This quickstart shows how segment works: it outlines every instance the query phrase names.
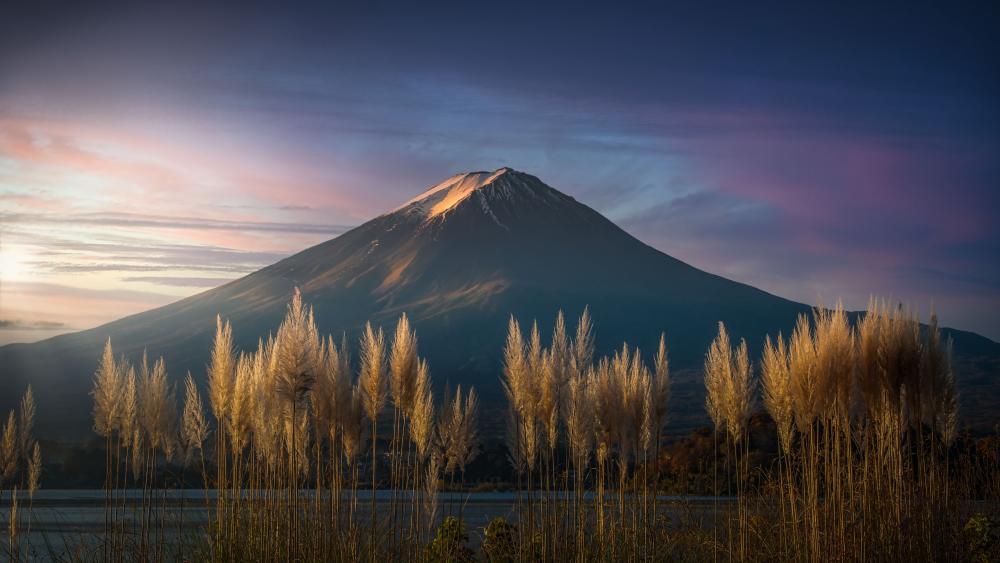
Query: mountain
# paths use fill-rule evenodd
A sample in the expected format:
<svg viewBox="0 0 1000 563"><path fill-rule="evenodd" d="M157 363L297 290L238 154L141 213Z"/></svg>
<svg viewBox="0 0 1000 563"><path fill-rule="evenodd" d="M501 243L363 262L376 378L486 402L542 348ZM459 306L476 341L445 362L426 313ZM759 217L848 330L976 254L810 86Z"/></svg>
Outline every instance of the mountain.
<svg viewBox="0 0 1000 563"><path fill-rule="evenodd" d="M252 350L260 337L276 329L295 286L315 309L316 320L321 332L354 337L367 319L390 329L402 311L409 315L418 334L421 354L428 358L435 381L477 385L487 405L499 403L501 356L508 317L513 314L524 322L537 318L543 331L549 331L558 310L565 310L570 326L586 306L595 320L599 351L608 352L626 340L651 353L662 330L667 333L671 362L677 375L674 426L681 429L705 422L699 365L720 321L757 351L766 334L790 330L798 313L809 312L809 307L694 268L639 241L594 210L525 173L504 169L455 175L395 209L337 237L235 281L166 306L87 330L33 343L0 347L0 408L10 409L30 381L39 403L39 434L66 440L90 435L90 382L105 340L110 336L116 351L137 358L145 347L153 358L162 355L170 372L178 378L188 369L202 382L217 313L231 320L236 346ZM960 389L997 389L1000 366L1000 344L968 332L949 331L955 342ZM995 419L995 412L977 412L990 407L983 395L975 392L963 407L973 406L971 421ZM484 423L498 423L498 416L486 412Z"/></svg>

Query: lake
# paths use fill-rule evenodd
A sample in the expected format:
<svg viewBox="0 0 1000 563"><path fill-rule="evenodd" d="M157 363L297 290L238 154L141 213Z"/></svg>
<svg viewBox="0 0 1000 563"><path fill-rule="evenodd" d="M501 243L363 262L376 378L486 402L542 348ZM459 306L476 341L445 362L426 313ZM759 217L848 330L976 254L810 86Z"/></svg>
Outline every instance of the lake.
<svg viewBox="0 0 1000 563"><path fill-rule="evenodd" d="M104 490L45 490L36 492L30 502L27 494L18 493L18 526L23 548L28 543L37 554L62 553L76 546L96 544L105 527ZM438 520L450 514L459 515L465 522L473 545L480 543L482 530L493 518L504 517L515 523L518 492L440 492L438 496ZM206 527L217 496L216 490L189 489L185 490L171 489L156 492L163 510L168 534L197 531ZM658 501L661 512L673 519L683 516L709 518L716 507L728 504L733 499L698 496L659 496ZM116 491L117 506L126 505L116 519L127 529L133 529L140 515L137 506L143 494L140 490ZM357 492L357 511L354 517L363 523L368 516L371 499L370 491L362 490ZM11 500L8 492L0 500L0 516L5 532L10 512ZM376 510L387 509L393 497L393 491L376 491ZM400 492L396 498L402 498L404 511L410 508L410 492ZM308 502L316 497L311 491L301 491L301 497ZM558 495L560 499L571 499L572 493ZM589 492L583 497L592 501L596 496ZM617 502L617 496L608 495L609 502ZM40 555L38 560L51 560L47 555ZM345 502L350 496L349 492L343 495ZM4 532L2 542L7 543L7 536ZM206 509L206 498L211 508Z"/></svg>

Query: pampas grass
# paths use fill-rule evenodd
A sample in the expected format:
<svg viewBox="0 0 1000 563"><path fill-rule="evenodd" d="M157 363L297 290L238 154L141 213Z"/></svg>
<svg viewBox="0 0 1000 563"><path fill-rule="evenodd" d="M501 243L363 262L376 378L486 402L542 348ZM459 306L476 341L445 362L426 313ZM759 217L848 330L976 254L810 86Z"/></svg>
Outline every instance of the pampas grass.
<svg viewBox="0 0 1000 563"><path fill-rule="evenodd" d="M106 342L103 354L94 379L94 387L92 393L94 403L93 414L95 432L102 437L109 437L118 426L121 406L122 406L121 395L122 388L121 381L121 371L116 367L110 337Z"/></svg>
<svg viewBox="0 0 1000 563"><path fill-rule="evenodd" d="M211 354L211 360L207 370L208 388L209 401L214 415L217 421L221 421L225 419L230 402L230 394L232 390L235 365L235 361L232 340L232 329L228 321L223 322L221 316L216 316L216 331Z"/></svg>
<svg viewBox="0 0 1000 563"><path fill-rule="evenodd" d="M199 392L189 371L185 379L185 397L182 418L182 431L181 436L185 454L185 463L190 465L195 451L203 452L203 447L209 432L208 422L205 418L203 406Z"/></svg>
<svg viewBox="0 0 1000 563"><path fill-rule="evenodd" d="M479 443L477 426L478 422L478 398L474 389L469 389L467 396L463 399L461 385L456 392L453 403L444 405L442 420L439 428L445 461L445 472L454 473L457 469L462 475L462 481L464 484L464 473L466 467L478 453Z"/></svg>
<svg viewBox="0 0 1000 563"><path fill-rule="evenodd" d="M236 352L230 324L218 318L208 371L208 402L215 421L208 420L197 385L190 373L183 381L183 404L178 425L174 385L161 358L150 365L144 354L137 373L126 358L115 358L109 341L94 380L95 429L108 440L106 520L102 558L162 559L200 548L213 560L282 559L317 559L319 553L334 553L341 559L376 558L380 553L417 554L436 514L438 482L443 471L461 475L478 452L478 395L471 388L446 405L451 417L445 429L439 427L428 363L418 356L416 335L405 316L400 318L388 354L382 330L367 324L360 343L360 366L354 378L346 339L337 347L331 337L320 338L312 311L296 290L276 334L260 339L255 351ZM162 474L170 469L178 447L183 451L180 479L198 454L207 507L215 504L204 547L191 546L188 539L167 540ZM411 488L422 492L414 494L408 532L393 531L388 542L376 541L388 530L404 525L401 497L394 492L388 516L376 511L375 496L379 486L378 421L390 398L396 414L390 451L390 489ZM128 537L119 451L131 447L135 482L144 491L133 514L136 528L134 540ZM17 421L30 428L34 410L32 397L26 397L21 420L13 412L0 443L0 461L6 461L5 447L17 462L23 438ZM357 518L360 457L367 446L371 447L372 506L367 527ZM302 486L309 478L315 485L313 502L302 502ZM206 470L206 457L216 467L213 483ZM215 448L205 444L211 433L216 433ZM212 501L209 488L217 489Z"/></svg>
<svg viewBox="0 0 1000 563"><path fill-rule="evenodd" d="M767 337L756 365L744 339L735 344L722 322L704 360L705 405L725 457L727 486L714 485L717 494L736 492L731 509L717 504L708 526L668 520L660 504L663 429L670 418L672 378L665 334L649 357L626 343L611 354L595 357L594 328L586 308L571 332L561 312L555 316L551 337L544 338L536 321L526 335L516 317L509 318L501 380L507 400L507 448L518 491L508 561L716 559L751 560L934 560L948 557L972 484L958 492L950 452L957 436L958 406L949 342L941 338L935 315L924 330L912 310L874 301L855 324L840 305L799 317L791 334ZM209 419L192 375L183 379L183 408L178 425L174 386L162 359L133 366L106 346L94 379L95 430L106 439L109 511L103 550L104 559L317 560L422 560L436 552L423 549L441 512L439 494L444 478L461 487L480 448L478 393L460 386L436 403L429 364L421 358L409 316L399 316L388 343L382 329L366 322L357 345L358 363L352 366L349 341L320 336L313 313L296 290L276 334L261 338L254 350L236 351L230 325L218 317L207 381ZM177 471L182 482L197 450L211 523L205 535L168 540L161 488L167 471ZM0 469L5 483L34 492L38 479L38 444L25 438L35 406L30 394L8 418L0 438ZM780 455L774 468L754 463L749 449L763 431L750 425L758 399L756 371L760 372L761 402L772 420ZM136 485L144 491L134 515L136 535L126 534L126 506L114 500L128 481L120 450L131 450ZM371 471L370 513L358 506L359 476ZM379 448L379 423L384 433L392 404L392 432ZM375 500L380 488L390 492L384 509ZM170 464L178 447L184 451L183 466Z"/></svg>
<svg viewBox="0 0 1000 563"><path fill-rule="evenodd" d="M7 421L3 427L2 438L0 438L0 478L4 481L9 481L13 479L18 467L17 425L15 414L13 410L9 413Z"/></svg>
<svg viewBox="0 0 1000 563"><path fill-rule="evenodd" d="M34 554L29 543L23 545L19 521L22 517L28 522L24 539L30 540L34 496L39 486L42 466L41 449L33 434L34 424L37 409L32 388L29 386L21 399L19 409L10 411L0 433L0 501L8 492L10 500L10 508L7 525L7 544L5 548L10 561L31 560ZM27 491L28 499L27 511L23 511L19 506L19 492Z"/></svg>
<svg viewBox="0 0 1000 563"><path fill-rule="evenodd" d="M386 374L385 343L382 328L375 332L370 323L366 323L361 344L361 365L359 384L362 394L362 402L366 416L371 422L371 517L369 553L373 554L376 546L376 501L374 493L377 489L377 460L376 456L377 442L377 420L386 403L389 389Z"/></svg>
<svg viewBox="0 0 1000 563"><path fill-rule="evenodd" d="M915 313L903 306L890 307L874 298L854 328L840 303L832 309L816 308L811 319L801 315L789 340L767 338L761 362L764 404L775 424L784 457L777 475L782 502L781 552L808 560L865 558L898 560L939 558L942 527L947 527L949 487L947 452L954 438L957 405L948 345L941 341L935 315L926 331L922 331Z"/></svg>

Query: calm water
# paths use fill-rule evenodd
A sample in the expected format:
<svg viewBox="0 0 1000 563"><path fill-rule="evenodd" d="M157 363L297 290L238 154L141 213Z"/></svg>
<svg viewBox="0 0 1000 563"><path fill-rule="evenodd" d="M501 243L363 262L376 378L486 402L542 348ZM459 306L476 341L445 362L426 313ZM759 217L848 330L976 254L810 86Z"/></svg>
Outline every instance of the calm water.
<svg viewBox="0 0 1000 563"><path fill-rule="evenodd" d="M95 544L105 526L104 492L100 490L38 490L31 501L23 494L18 495L19 516L18 520L23 549L28 542L36 553L62 553L74 546ZM439 494L439 517L460 513L468 528L472 543L478 543L482 528L499 515L515 522L518 497L516 492L499 492L451 493L443 492ZM210 510L205 509L206 495L210 506L216 497L215 490L190 489L157 491L161 498L168 534L176 534L182 531L189 533L204 529L209 520ZM713 497L684 496L661 496L659 500L662 511L673 519L682 515L708 517L714 511L717 500ZM126 503L125 511L119 513L118 521L125 523L125 529L130 529L139 516L132 508L143 494L140 489L116 493L117 504ZM359 491L356 518L364 519L370 512L371 491ZM10 512L11 499L8 492L0 500L0 519L5 531ZM387 508L392 496L391 491L376 491L376 509ZM409 506L409 493L400 493L405 511ZM303 498L313 499L313 493L303 492ZM731 499L717 499L724 504ZM585 497L592 500L595 495L589 494ZM0 541L7 542L6 533ZM615 503L618 497L608 498Z"/></svg>

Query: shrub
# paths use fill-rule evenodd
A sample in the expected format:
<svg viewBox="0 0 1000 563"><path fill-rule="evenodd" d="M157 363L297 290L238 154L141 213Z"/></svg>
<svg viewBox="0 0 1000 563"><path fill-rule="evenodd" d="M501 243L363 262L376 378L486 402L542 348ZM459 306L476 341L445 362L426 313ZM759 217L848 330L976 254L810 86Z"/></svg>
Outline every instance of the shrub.
<svg viewBox="0 0 1000 563"><path fill-rule="evenodd" d="M485 529L482 547L483 554L490 563L507 563L516 560L517 528L502 517L498 517L493 519Z"/></svg>
<svg viewBox="0 0 1000 563"><path fill-rule="evenodd" d="M474 552L466 546L468 538L464 522L452 516L447 516L436 530L435 537L428 545L426 550L427 560L436 563L461 563L474 561Z"/></svg>
<svg viewBox="0 0 1000 563"><path fill-rule="evenodd" d="M966 523L964 529L968 544L970 561L985 563L996 560L998 541L998 524L981 512L970 517Z"/></svg>

